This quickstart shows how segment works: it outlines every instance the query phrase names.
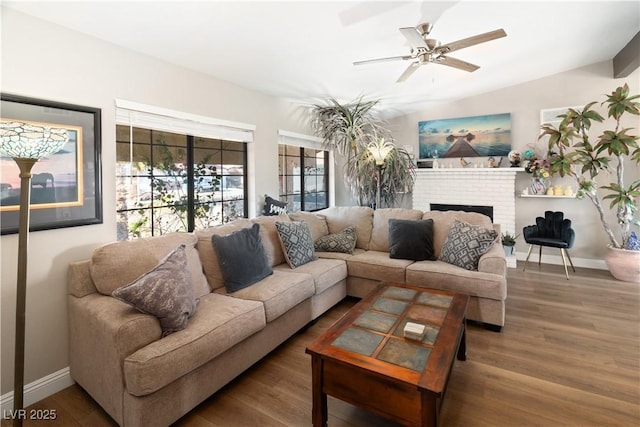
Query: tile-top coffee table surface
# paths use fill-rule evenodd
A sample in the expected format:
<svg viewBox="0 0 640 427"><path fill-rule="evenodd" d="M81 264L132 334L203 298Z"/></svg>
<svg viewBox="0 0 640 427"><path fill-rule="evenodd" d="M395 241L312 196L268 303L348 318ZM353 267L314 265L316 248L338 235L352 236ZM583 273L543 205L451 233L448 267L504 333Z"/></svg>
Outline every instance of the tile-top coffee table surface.
<svg viewBox="0 0 640 427"><path fill-rule="evenodd" d="M464 325L468 296L447 291L434 290L402 284L383 283L378 289L357 304L324 334L308 347L307 352L312 355L314 382L314 426L326 426L326 393L406 425L433 425L437 420L437 414L456 353L459 360L464 360L466 354ZM403 330L407 322L425 325L426 331L421 341L404 338Z"/></svg>

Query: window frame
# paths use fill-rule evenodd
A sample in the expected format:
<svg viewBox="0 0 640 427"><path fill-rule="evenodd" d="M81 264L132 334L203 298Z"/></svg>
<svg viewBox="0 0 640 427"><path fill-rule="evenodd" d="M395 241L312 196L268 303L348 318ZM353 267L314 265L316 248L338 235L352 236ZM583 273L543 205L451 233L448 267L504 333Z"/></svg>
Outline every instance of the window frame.
<svg viewBox="0 0 640 427"><path fill-rule="evenodd" d="M332 150L328 149L320 138L281 130L279 130L278 150L278 168L281 169L281 146L287 147L287 146L299 148L299 162L301 169L299 187L301 189L300 196L300 211L314 212L334 205L335 195L335 186L333 170L334 158ZM305 175L303 171L305 167L305 149L310 149L324 152L324 174L325 190L321 192L326 193L326 206L310 210L305 209ZM281 201L287 200L286 197L295 193L282 193L283 186L279 180L285 180L289 176L286 170L279 170L278 176L279 184L278 194Z"/></svg>

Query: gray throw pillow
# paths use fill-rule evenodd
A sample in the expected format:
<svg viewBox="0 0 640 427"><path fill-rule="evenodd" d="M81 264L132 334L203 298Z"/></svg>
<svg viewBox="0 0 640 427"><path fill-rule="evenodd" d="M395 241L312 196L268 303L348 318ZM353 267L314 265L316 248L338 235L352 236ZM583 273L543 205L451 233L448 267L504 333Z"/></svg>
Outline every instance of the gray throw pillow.
<svg viewBox="0 0 640 427"><path fill-rule="evenodd" d="M252 285L273 273L260 238L260 224L254 224L249 228L244 228L224 236L212 235L212 243L218 259L226 291L231 293Z"/></svg>
<svg viewBox="0 0 640 427"><path fill-rule="evenodd" d="M159 319L163 337L172 333L183 329L187 326L188 320L195 312L196 302L194 298L191 274L187 264L186 247L183 243L163 259L150 271L142 275L133 282L113 291L112 296L132 306L143 313L154 315Z"/></svg>
<svg viewBox="0 0 640 427"><path fill-rule="evenodd" d="M321 237L314 242L315 251L334 252L347 253L352 254L355 248L357 240L356 229L354 225L347 227L338 233L331 234Z"/></svg>
<svg viewBox="0 0 640 427"><path fill-rule="evenodd" d="M417 261L428 260L436 260L433 244L433 240L434 224L432 219L424 220L411 220L389 219L389 246L390 258L399 259L405 259Z"/></svg>
<svg viewBox="0 0 640 427"><path fill-rule="evenodd" d="M457 220L455 220L448 233L442 248L439 260L464 268L468 270L477 270L479 260L482 255L488 251L495 242L497 238L497 231L473 225Z"/></svg>
<svg viewBox="0 0 640 427"><path fill-rule="evenodd" d="M313 242L310 230L307 224L301 221L299 222L294 221L288 222L276 221L275 224L280 242L287 262L292 269L307 263L316 259Z"/></svg>

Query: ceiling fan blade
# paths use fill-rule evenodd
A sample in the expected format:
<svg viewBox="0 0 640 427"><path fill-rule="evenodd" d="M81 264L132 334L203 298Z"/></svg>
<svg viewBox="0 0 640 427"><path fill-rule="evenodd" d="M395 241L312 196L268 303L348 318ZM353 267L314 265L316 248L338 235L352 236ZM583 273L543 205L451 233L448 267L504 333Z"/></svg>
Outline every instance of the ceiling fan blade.
<svg viewBox="0 0 640 427"><path fill-rule="evenodd" d="M420 66L420 62L415 62L411 63L398 79L397 82L398 83L406 81Z"/></svg>
<svg viewBox="0 0 640 427"><path fill-rule="evenodd" d="M412 48L416 49L420 48L429 49L425 41L415 27L404 27L399 29L400 31L407 40Z"/></svg>
<svg viewBox="0 0 640 427"><path fill-rule="evenodd" d="M353 62L353 65L361 65L365 64L383 62L399 60L404 60L413 59L416 57L409 55L405 56L399 56L382 58L366 60L358 61Z"/></svg>
<svg viewBox="0 0 640 427"><path fill-rule="evenodd" d="M506 32L502 29L500 29L459 40L445 44L436 49L438 51L444 53L452 52L457 50L496 39L501 38L506 36Z"/></svg>
<svg viewBox="0 0 640 427"><path fill-rule="evenodd" d="M471 72L475 71L480 68L480 67L471 63L454 58L450 57L440 56L436 62L436 63L460 69L466 71Z"/></svg>

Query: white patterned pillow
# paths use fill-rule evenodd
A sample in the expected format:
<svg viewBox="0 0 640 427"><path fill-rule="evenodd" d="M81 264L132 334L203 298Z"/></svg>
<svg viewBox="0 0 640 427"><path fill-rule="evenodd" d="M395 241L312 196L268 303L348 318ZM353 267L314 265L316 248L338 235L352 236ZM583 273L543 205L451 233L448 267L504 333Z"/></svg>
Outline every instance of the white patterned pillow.
<svg viewBox="0 0 640 427"><path fill-rule="evenodd" d="M439 260L455 265L468 270L477 270L479 260L482 255L488 251L497 239L497 231L491 230L466 223L459 220L455 220L448 233L442 248Z"/></svg>
<svg viewBox="0 0 640 427"><path fill-rule="evenodd" d="M352 254L355 248L357 240L356 229L354 225L347 227L338 233L331 234L321 237L314 242L315 250L319 251L347 253Z"/></svg>
<svg viewBox="0 0 640 427"><path fill-rule="evenodd" d="M275 224L280 242L287 262L291 268L295 268L299 266L307 263L316 259L313 242L310 230L307 224L301 221L284 222L276 221Z"/></svg>

